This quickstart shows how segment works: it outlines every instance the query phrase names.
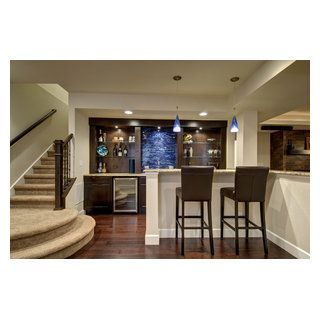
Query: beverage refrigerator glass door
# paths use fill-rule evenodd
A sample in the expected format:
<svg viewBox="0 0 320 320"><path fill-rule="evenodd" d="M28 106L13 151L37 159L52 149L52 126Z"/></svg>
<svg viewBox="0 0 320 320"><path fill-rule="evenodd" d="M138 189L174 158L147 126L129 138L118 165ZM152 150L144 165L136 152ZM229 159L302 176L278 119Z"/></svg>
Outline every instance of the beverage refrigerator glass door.
<svg viewBox="0 0 320 320"><path fill-rule="evenodd" d="M118 177L113 179L113 213L127 212L131 212L136 213L138 212L138 177L132 178Z"/></svg>

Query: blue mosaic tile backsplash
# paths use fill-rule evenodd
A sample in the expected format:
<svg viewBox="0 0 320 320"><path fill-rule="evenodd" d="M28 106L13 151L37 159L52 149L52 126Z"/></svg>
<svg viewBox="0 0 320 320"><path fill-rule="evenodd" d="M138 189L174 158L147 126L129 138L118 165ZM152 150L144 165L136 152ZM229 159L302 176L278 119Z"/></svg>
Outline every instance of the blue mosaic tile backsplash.
<svg viewBox="0 0 320 320"><path fill-rule="evenodd" d="M150 169L157 168L167 168L171 166L175 167L176 161L176 133L172 132L172 128L162 128L159 130L156 128L143 127L142 130L142 165L142 169L145 169L145 166L149 166Z"/></svg>

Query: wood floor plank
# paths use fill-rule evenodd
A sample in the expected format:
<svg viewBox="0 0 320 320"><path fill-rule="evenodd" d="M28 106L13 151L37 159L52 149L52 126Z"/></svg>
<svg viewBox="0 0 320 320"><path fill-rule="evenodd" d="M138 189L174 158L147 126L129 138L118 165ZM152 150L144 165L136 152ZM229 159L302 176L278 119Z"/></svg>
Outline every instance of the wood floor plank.
<svg viewBox="0 0 320 320"><path fill-rule="evenodd" d="M269 255L265 257L261 238L251 238L247 241L243 238L240 239L240 252L239 256L235 256L234 238L226 238L222 240L215 238L214 241L215 255L211 257L209 250L209 243L208 239L186 238L185 243L185 258L179 254L180 242L173 238L166 238L160 239L160 246L145 246L145 215L140 214L134 215L119 214L115 215L105 214L96 214L92 216L96 221L95 233L93 239L84 247L69 258L74 259L181 259L181 258L194 259L293 259L294 257L284 250L270 241L268 241L269 247Z"/></svg>

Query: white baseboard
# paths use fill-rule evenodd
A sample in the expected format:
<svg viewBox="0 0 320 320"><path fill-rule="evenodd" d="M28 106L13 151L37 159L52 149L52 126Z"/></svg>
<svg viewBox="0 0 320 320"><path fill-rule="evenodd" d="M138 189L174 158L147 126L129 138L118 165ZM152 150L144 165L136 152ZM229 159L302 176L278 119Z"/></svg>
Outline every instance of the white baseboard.
<svg viewBox="0 0 320 320"><path fill-rule="evenodd" d="M268 239L289 253L295 257L301 259L310 259L310 254L305 251L302 249L296 246L284 239L280 237L274 233L268 230L267 231L267 235Z"/></svg>
<svg viewBox="0 0 320 320"><path fill-rule="evenodd" d="M145 236L145 245L159 245L159 235L147 234Z"/></svg>
<svg viewBox="0 0 320 320"><path fill-rule="evenodd" d="M160 238L175 238L175 229L160 229L159 232ZM186 230L185 233L185 237L188 238L198 238L202 235L200 230ZM250 230L249 233L249 237L261 237L262 235L260 231L258 230ZM228 228L224 229L224 237L234 237L234 231ZM213 237L220 237L220 229L213 229ZM241 237L245 237L245 230L239 230L239 236ZM204 233L204 237L209 237L208 232L209 231L205 231ZM179 231L179 236L180 234L180 229Z"/></svg>
<svg viewBox="0 0 320 320"><path fill-rule="evenodd" d="M10 194L14 193L14 186L18 184L19 182L19 184L24 182L24 175L31 173L31 171L34 165L38 164L38 163L42 157L46 154L48 150L50 150L53 145L52 143L34 162L19 176L19 177L10 187Z"/></svg>

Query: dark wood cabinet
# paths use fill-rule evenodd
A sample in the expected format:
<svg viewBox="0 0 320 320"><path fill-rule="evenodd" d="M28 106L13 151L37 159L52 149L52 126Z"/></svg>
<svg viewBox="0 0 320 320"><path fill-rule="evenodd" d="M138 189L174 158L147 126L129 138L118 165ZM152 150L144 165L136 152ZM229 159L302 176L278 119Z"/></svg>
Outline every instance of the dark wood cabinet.
<svg viewBox="0 0 320 320"><path fill-rule="evenodd" d="M84 176L84 209L89 212L94 210L95 212L100 211L104 213L113 213L113 178L116 177L106 176L100 175L102 176ZM138 213L146 214L146 177L140 176L138 179Z"/></svg>
<svg viewBox="0 0 320 320"><path fill-rule="evenodd" d="M102 176L99 177L95 176L84 176L84 209L89 211L94 209L97 210L102 210L106 213L112 213L112 177Z"/></svg>

